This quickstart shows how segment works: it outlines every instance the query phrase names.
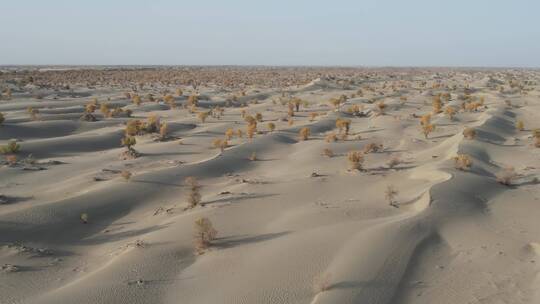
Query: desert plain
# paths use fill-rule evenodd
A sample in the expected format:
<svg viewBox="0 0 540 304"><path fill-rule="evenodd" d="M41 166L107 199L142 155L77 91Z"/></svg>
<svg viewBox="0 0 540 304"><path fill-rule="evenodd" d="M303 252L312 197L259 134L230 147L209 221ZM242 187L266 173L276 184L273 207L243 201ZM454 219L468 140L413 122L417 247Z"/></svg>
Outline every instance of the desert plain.
<svg viewBox="0 0 540 304"><path fill-rule="evenodd" d="M540 303L540 85L540 71L532 69L358 68L241 67L3 67L0 76L0 282L0 303L214 303L465 304Z"/></svg>

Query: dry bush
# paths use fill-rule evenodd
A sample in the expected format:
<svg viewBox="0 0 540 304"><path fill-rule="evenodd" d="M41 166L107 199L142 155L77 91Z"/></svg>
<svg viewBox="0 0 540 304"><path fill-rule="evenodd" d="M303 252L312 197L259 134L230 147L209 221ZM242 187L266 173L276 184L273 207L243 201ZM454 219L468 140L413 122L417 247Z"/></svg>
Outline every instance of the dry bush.
<svg viewBox="0 0 540 304"><path fill-rule="evenodd" d="M276 126L274 123L270 122L267 124L267 126L269 130L269 132L273 132L275 130Z"/></svg>
<svg viewBox="0 0 540 304"><path fill-rule="evenodd" d="M15 154L19 152L20 150L20 145L15 141L17 140L11 140L4 146L0 146L0 153L3 154Z"/></svg>
<svg viewBox="0 0 540 304"><path fill-rule="evenodd" d="M513 167L506 167L506 168L502 170L496 174L496 181L501 184L509 186L511 185L513 180L518 176Z"/></svg>
<svg viewBox="0 0 540 304"><path fill-rule="evenodd" d="M524 122L522 120L518 120L516 123L516 129L520 131L523 131L524 129Z"/></svg>
<svg viewBox="0 0 540 304"><path fill-rule="evenodd" d="M387 105L383 102L385 101L381 101L377 103L377 105L376 109L377 113L375 114L379 115L383 115L385 114L385 110L387 107Z"/></svg>
<svg viewBox="0 0 540 304"><path fill-rule="evenodd" d="M125 132L126 135L133 136L137 135L141 133L142 124L140 120L129 120L126 125Z"/></svg>
<svg viewBox="0 0 540 304"><path fill-rule="evenodd" d="M243 138L243 131L241 129L237 129L237 134L238 138Z"/></svg>
<svg viewBox="0 0 540 304"><path fill-rule="evenodd" d="M291 100L291 104L294 104L295 108L295 111L298 112L300 108L300 106L303 102L302 99L296 97Z"/></svg>
<svg viewBox="0 0 540 304"><path fill-rule="evenodd" d="M426 115L422 115L420 119L420 125L422 126L430 124L431 120L431 114L424 114Z"/></svg>
<svg viewBox="0 0 540 304"><path fill-rule="evenodd" d="M103 103L100 106L100 111L104 117L110 117L110 110L107 104Z"/></svg>
<svg viewBox="0 0 540 304"><path fill-rule="evenodd" d="M362 165L364 161L364 154L360 151L350 151L347 156L348 156L348 160L350 164L350 169L353 170L362 170Z"/></svg>
<svg viewBox="0 0 540 304"><path fill-rule="evenodd" d="M4 120L5 122L5 118L3 114L3 113L0 112L0 125L3 124Z"/></svg>
<svg viewBox="0 0 540 304"><path fill-rule="evenodd" d="M17 163L18 159L16 155L12 154L8 154L4 156L5 160L8 164L10 166L15 166Z"/></svg>
<svg viewBox="0 0 540 304"><path fill-rule="evenodd" d="M227 140L231 140L233 137L235 132L234 131L232 128L230 128L226 130L225 135L225 136Z"/></svg>
<svg viewBox="0 0 540 304"><path fill-rule="evenodd" d="M442 112L442 107L443 105L441 100L440 95L436 95L438 96L435 96L433 102L432 101L433 109L433 113L437 114Z"/></svg>
<svg viewBox="0 0 540 304"><path fill-rule="evenodd" d="M242 109L241 112L241 117L244 118L245 118L247 113L245 109Z"/></svg>
<svg viewBox="0 0 540 304"><path fill-rule="evenodd" d="M249 158L250 161L256 161L257 159L256 152L252 152Z"/></svg>
<svg viewBox="0 0 540 304"><path fill-rule="evenodd" d="M31 108L33 107L28 107L27 110L28 114L30 114L31 121L32 120L38 120L38 118L39 110L37 109Z"/></svg>
<svg viewBox="0 0 540 304"><path fill-rule="evenodd" d="M194 247L197 254L203 254L211 245L212 241L216 238L217 234L217 230L213 228L211 221L207 218L200 218L195 221Z"/></svg>
<svg viewBox="0 0 540 304"><path fill-rule="evenodd" d="M215 139L214 138L213 143L214 148L219 148L223 153L224 149L228 147L228 142L227 140L219 139Z"/></svg>
<svg viewBox="0 0 540 304"><path fill-rule="evenodd" d="M336 121L336 126L339 130L339 133L342 133L344 129L345 133L345 134L349 134L350 128L351 120L338 118Z"/></svg>
<svg viewBox="0 0 540 304"><path fill-rule="evenodd" d="M396 197L399 193L397 189L392 185L388 185L385 191L385 198L389 203L389 204L393 206L396 204L395 199Z"/></svg>
<svg viewBox="0 0 540 304"><path fill-rule="evenodd" d="M368 143L364 148L363 151L364 154L373 153L379 152L383 150L383 144Z"/></svg>
<svg viewBox="0 0 540 304"><path fill-rule="evenodd" d="M288 115L289 117L293 117L294 115L294 105L292 103L288 103Z"/></svg>
<svg viewBox="0 0 540 304"><path fill-rule="evenodd" d="M257 120L253 116L247 115L244 119L248 125L255 125L256 127L257 123Z"/></svg>
<svg viewBox="0 0 540 304"><path fill-rule="evenodd" d="M134 151L133 147L136 143L136 137L127 135L121 139L121 144L127 148L129 152L130 151Z"/></svg>
<svg viewBox="0 0 540 304"><path fill-rule="evenodd" d="M329 143L334 142L336 142L338 139L336 134L332 132L332 133L326 135L325 137L325 141Z"/></svg>
<svg viewBox="0 0 540 304"><path fill-rule="evenodd" d="M469 155L463 154L458 154L457 156L453 158L454 160L454 164L456 169L463 170L463 171L469 169L472 165L472 160Z"/></svg>
<svg viewBox="0 0 540 304"><path fill-rule="evenodd" d="M140 106L140 105L142 101L140 96L138 95L133 95L131 98L131 99L133 103L134 104L138 106Z"/></svg>
<svg viewBox="0 0 540 304"><path fill-rule="evenodd" d="M263 117L261 113L256 113L255 118L258 122L262 122L263 121Z"/></svg>
<svg viewBox="0 0 540 304"><path fill-rule="evenodd" d="M393 168L394 168L402 163L404 163L398 155L393 155L387 162L387 166L392 169Z"/></svg>
<svg viewBox="0 0 540 304"><path fill-rule="evenodd" d="M424 124L426 125L422 125L422 132L427 140L429 134L433 132L435 129L435 125L433 124Z"/></svg>
<svg viewBox="0 0 540 304"><path fill-rule="evenodd" d="M197 95L190 95L187 100L187 106L190 107L196 107L198 105L198 101L199 99Z"/></svg>
<svg viewBox="0 0 540 304"><path fill-rule="evenodd" d="M303 127L305 128L300 129L299 134L299 139L302 141L308 140L309 137L311 132L309 128L307 127Z"/></svg>
<svg viewBox="0 0 540 304"><path fill-rule="evenodd" d="M193 208L198 205L199 205L201 201L200 186L196 178L191 176L185 179L185 183L189 189L189 192L187 192L187 198L188 206L189 208Z"/></svg>
<svg viewBox="0 0 540 304"><path fill-rule="evenodd" d="M91 102L91 103L86 104L85 108L85 112L88 113L94 113L96 109L97 105L95 103Z"/></svg>
<svg viewBox="0 0 540 304"><path fill-rule="evenodd" d="M159 139L161 140L165 140L168 136L168 127L167 123L162 123L159 130Z"/></svg>
<svg viewBox="0 0 540 304"><path fill-rule="evenodd" d="M463 132L463 136L467 139L472 140L476 137L476 132L474 128L468 127L466 128L465 128Z"/></svg>
<svg viewBox="0 0 540 304"><path fill-rule="evenodd" d="M206 120L209 115L209 112L199 112L197 115L198 117L201 121L201 123L205 123Z"/></svg>
<svg viewBox="0 0 540 304"><path fill-rule="evenodd" d="M334 154L332 150L328 148L325 148L323 151L323 155L328 157L331 158L335 155Z"/></svg>
<svg viewBox="0 0 540 304"><path fill-rule="evenodd" d="M257 125L255 124L251 124L247 126L247 130L246 132L247 134L249 139L252 139L257 132Z"/></svg>
<svg viewBox="0 0 540 304"><path fill-rule="evenodd" d="M178 88L177 88L175 92L176 92L176 96L180 97L184 94L183 93L182 89Z"/></svg>
<svg viewBox="0 0 540 304"><path fill-rule="evenodd" d="M311 112L310 115L310 120L312 123L319 114L316 112Z"/></svg>
<svg viewBox="0 0 540 304"><path fill-rule="evenodd" d="M121 172L121 176L125 181L129 181L131 179L132 175L132 173L130 171L124 170Z"/></svg>
<svg viewBox="0 0 540 304"><path fill-rule="evenodd" d="M456 112L455 108L451 106L447 106L445 109L445 114L450 118L448 119L453 120L456 113Z"/></svg>

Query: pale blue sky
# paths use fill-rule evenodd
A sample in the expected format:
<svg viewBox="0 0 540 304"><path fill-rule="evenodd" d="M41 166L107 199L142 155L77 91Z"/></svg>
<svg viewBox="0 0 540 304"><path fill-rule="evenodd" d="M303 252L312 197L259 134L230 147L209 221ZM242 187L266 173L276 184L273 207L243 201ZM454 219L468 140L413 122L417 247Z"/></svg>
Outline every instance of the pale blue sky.
<svg viewBox="0 0 540 304"><path fill-rule="evenodd" d="M182 64L205 65L326 65L394 66L503 66L540 67L540 0L356 0L321 1L317 0L250 0L151 0L0 0L0 64Z"/></svg>

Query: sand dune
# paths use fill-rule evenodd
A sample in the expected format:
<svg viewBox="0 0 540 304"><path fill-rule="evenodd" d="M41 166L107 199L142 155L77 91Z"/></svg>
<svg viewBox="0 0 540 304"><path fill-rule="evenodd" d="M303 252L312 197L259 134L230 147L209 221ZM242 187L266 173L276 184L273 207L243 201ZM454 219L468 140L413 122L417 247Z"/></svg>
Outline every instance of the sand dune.
<svg viewBox="0 0 540 304"><path fill-rule="evenodd" d="M436 75L421 71L359 70L357 76L348 71L341 77L321 77L306 84L287 87L253 87L232 99L230 91L208 84L196 88L182 86L184 97L174 97L175 108L165 101L144 101L138 107L123 95L126 90L103 86L91 89L81 86L70 93L43 91L43 99L32 98L33 87L16 88L10 100L0 100L0 111L6 119L0 127L0 146L15 138L21 146L14 164L7 157L0 169L0 303L359 303L380 304L435 303L540 303L538 268L540 249L538 215L540 153L533 130L540 127L539 73L526 71L437 71ZM152 115L159 116L169 132L161 139L158 133L135 135L139 157L124 159L126 148L121 146L128 120L145 120ZM194 221L201 217L209 218L218 235L203 252L197 253L194 246ZM93 97L101 104L132 110L131 117L104 117L97 106L94 122L79 120ZM188 176L198 178L202 203L191 209L188 205ZM248 115L263 114L254 137L249 140L242 110ZM349 151L363 151L363 170L350 170ZM228 128L236 131L223 151L213 146L213 139L223 139ZM419 119L427 113L435 129L425 137ZM289 118L287 103L296 97L306 102ZM339 119L350 119L348 135L343 138L335 123ZM202 96L199 104L191 109L187 96L198 93ZM298 136L306 126L311 131L306 141ZM438 114L433 103L438 97L444 106ZM214 111L202 123L198 114L209 110ZM506 80L521 81L521 92ZM342 95L346 96L336 108L331 104ZM467 138L464 129L473 129L476 135ZM40 109L33 119L27 108ZM446 114L447 106L455 110L454 118ZM330 133L336 133L337 141L326 141ZM454 159L464 154L468 165ZM122 177L122 171L132 173L128 181ZM390 198L385 195L391 188L397 191ZM239 129L245 132L241 138L235 133ZM81 221L81 215L86 214L88 223ZM522 121L524 130L515 127ZM270 132L268 123L276 125Z"/></svg>

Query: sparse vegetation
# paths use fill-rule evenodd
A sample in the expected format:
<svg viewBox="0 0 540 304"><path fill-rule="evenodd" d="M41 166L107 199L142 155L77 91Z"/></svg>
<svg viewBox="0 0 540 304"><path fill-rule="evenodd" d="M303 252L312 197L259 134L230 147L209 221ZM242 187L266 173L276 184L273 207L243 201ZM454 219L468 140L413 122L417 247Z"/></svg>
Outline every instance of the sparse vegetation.
<svg viewBox="0 0 540 304"><path fill-rule="evenodd" d="M217 235L217 230L213 228L211 221L207 218L202 218L196 219L195 224L195 229L194 242L195 250L197 254L202 254L210 247L212 242Z"/></svg>

